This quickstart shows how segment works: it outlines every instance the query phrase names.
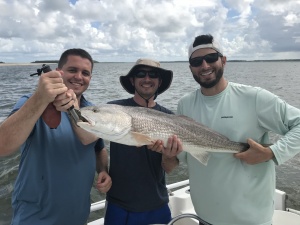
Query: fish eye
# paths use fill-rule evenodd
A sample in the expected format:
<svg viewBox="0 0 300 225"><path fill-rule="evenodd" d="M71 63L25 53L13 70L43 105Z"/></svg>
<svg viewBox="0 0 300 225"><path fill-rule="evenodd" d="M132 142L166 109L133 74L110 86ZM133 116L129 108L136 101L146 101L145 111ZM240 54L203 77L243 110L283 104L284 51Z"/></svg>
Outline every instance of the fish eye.
<svg viewBox="0 0 300 225"><path fill-rule="evenodd" d="M95 109L94 107L92 111L96 113L99 112L99 109L95 107Z"/></svg>

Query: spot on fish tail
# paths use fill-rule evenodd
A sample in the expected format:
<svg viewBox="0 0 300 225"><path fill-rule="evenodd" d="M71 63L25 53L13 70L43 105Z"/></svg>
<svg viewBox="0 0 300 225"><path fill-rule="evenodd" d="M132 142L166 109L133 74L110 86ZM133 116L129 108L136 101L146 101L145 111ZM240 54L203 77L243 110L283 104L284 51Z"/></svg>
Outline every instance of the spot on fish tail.
<svg viewBox="0 0 300 225"><path fill-rule="evenodd" d="M240 143L242 147L242 150L240 151L245 151L249 149L250 147L251 146L247 143Z"/></svg>

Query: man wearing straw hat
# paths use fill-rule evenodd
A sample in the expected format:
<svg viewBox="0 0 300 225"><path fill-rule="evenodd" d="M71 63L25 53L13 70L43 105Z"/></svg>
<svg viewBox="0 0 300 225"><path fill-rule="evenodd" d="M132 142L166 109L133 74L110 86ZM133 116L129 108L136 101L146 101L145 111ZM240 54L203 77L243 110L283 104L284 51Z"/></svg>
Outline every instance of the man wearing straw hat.
<svg viewBox="0 0 300 225"><path fill-rule="evenodd" d="M168 204L169 199L165 179L165 172L169 173L179 164L176 155L182 150L182 146L176 147L176 151L172 151L164 149L161 153L151 151L145 146L137 147L133 146L129 146L111 142L110 145L110 166L109 173L113 183L111 188L107 195L107 206L105 218L105 225L133 225L160 224L167 224L171 219L171 213ZM165 91L170 87L173 76L173 71L161 68L159 62L149 59L139 59L126 76L120 76L120 82L123 88L129 93L134 95L132 98L117 100L108 103L126 106L132 106L147 107L167 113L172 114L172 112L164 107L155 102L156 97Z"/></svg>

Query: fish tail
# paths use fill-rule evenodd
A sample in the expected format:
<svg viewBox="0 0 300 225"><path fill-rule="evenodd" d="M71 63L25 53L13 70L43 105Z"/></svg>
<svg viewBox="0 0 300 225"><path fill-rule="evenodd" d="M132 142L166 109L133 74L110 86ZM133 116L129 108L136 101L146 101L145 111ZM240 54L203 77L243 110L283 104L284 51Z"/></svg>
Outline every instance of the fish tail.
<svg viewBox="0 0 300 225"><path fill-rule="evenodd" d="M249 149L250 147L251 146L247 143L240 143L242 147L241 151L245 151ZM273 144L260 144L264 147L268 147L272 145Z"/></svg>

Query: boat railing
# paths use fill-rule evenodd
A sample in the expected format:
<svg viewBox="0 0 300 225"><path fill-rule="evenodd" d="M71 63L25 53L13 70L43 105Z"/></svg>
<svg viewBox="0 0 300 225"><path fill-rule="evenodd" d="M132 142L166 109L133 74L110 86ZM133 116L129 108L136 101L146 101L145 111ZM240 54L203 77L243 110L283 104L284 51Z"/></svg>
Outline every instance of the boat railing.
<svg viewBox="0 0 300 225"><path fill-rule="evenodd" d="M275 204L275 209L278 210L293 212L294 213L300 215L300 212L297 210L291 209L286 207L287 194L284 192L280 190L276 189L275 194L275 200L274 198ZM189 184L189 179L181 181L174 183L166 185L170 196L173 196L172 190L178 188L179 188L190 185ZM102 200L91 204L90 211L91 212L92 212L103 209L105 208L105 204L106 200Z"/></svg>

